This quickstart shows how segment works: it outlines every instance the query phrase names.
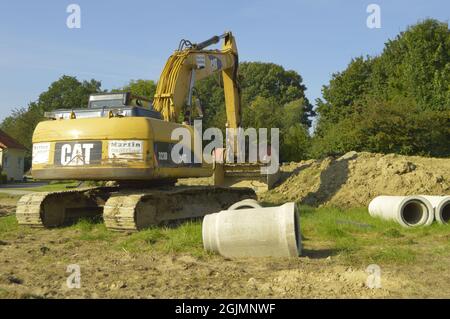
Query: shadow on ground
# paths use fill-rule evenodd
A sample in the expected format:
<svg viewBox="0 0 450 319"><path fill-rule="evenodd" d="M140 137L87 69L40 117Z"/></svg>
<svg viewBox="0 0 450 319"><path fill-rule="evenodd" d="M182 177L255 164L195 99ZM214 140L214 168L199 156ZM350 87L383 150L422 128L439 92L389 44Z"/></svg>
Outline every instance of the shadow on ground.
<svg viewBox="0 0 450 319"><path fill-rule="evenodd" d="M354 158L349 157L347 158L342 158L335 160L333 159L327 168L321 172L320 179L320 185L317 191L311 192L306 195L300 203L300 204L314 206L319 206L329 201L340 189L344 185L348 179L349 173L349 161Z"/></svg>
<svg viewBox="0 0 450 319"><path fill-rule="evenodd" d="M313 249L315 250L307 249L302 249L301 257L307 257L311 259L325 259L331 256L337 255L338 251L334 249Z"/></svg>

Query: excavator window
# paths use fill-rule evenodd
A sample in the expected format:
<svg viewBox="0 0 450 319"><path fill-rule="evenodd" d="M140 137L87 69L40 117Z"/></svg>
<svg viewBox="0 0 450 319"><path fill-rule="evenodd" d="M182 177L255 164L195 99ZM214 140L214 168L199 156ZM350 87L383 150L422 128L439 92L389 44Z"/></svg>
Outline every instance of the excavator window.
<svg viewBox="0 0 450 319"><path fill-rule="evenodd" d="M105 108L120 107L124 106L122 98L117 100L103 100L91 101L89 105L89 108Z"/></svg>
<svg viewBox="0 0 450 319"><path fill-rule="evenodd" d="M126 92L122 93L117 93L95 94L91 95L89 99L89 103L88 107L91 108L100 108L119 107L126 106L128 103L130 94Z"/></svg>

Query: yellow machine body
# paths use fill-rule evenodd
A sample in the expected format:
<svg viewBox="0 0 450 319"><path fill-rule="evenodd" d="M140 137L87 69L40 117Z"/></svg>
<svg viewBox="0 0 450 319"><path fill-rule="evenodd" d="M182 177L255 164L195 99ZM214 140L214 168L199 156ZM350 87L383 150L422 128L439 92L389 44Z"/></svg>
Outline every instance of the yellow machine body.
<svg viewBox="0 0 450 319"><path fill-rule="evenodd" d="M171 148L177 142L170 139L173 129L183 127L191 131L192 140L187 142L186 147L193 151L193 131L191 126L145 117L105 117L101 118L60 119L44 121L38 124L33 136L34 153L32 172L34 178L39 179L112 180L149 180L188 177L212 176L212 166L205 163L194 163L194 156L201 159L201 154L193 154L191 163L174 163L171 157Z"/></svg>

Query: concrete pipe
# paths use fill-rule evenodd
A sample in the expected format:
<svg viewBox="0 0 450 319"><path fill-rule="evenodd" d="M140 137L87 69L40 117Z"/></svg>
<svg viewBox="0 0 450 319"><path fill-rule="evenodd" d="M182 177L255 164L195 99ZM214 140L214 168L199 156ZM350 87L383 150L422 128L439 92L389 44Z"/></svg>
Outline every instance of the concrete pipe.
<svg viewBox="0 0 450 319"><path fill-rule="evenodd" d="M205 250L219 253L223 256L228 257L296 257L300 255L301 249L301 241L298 212L295 203L290 202L278 207L277 207L231 210L221 211L217 213L206 215L203 220L202 231L203 243Z"/></svg>
<svg viewBox="0 0 450 319"><path fill-rule="evenodd" d="M243 209L248 208L246 209L253 208L261 208L261 206L256 200L252 199L245 199L235 203L228 208L228 210L232 210Z"/></svg>
<svg viewBox="0 0 450 319"><path fill-rule="evenodd" d="M450 196L433 196L423 195L421 196L425 198L430 202L434 209L434 214L436 221L442 224L445 224L450 223Z"/></svg>
<svg viewBox="0 0 450 319"><path fill-rule="evenodd" d="M422 196L378 196L371 201L368 208L371 216L378 217L388 220L393 220L406 227L412 227L425 225L429 225L433 222L434 218L433 208L430 202Z"/></svg>

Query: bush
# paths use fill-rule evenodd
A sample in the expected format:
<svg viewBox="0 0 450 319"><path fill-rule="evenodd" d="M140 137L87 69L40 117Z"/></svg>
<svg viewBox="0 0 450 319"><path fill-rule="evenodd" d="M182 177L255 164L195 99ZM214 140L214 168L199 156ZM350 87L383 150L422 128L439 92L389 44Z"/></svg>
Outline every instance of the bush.
<svg viewBox="0 0 450 319"><path fill-rule="evenodd" d="M322 135L313 138L312 155L316 157L320 157L343 154L349 151L366 151L380 153L394 153L406 155L438 156L450 156L450 150L450 130L448 125L450 118L450 111L424 110L419 107L412 101L406 98L397 98L391 101L381 101L373 99L355 107L358 111L335 124L327 126Z"/></svg>
<svg viewBox="0 0 450 319"><path fill-rule="evenodd" d="M283 161L299 161L307 159L309 154L310 138L307 130L302 124L297 124L287 129L287 130L282 137L281 150L281 157Z"/></svg>

